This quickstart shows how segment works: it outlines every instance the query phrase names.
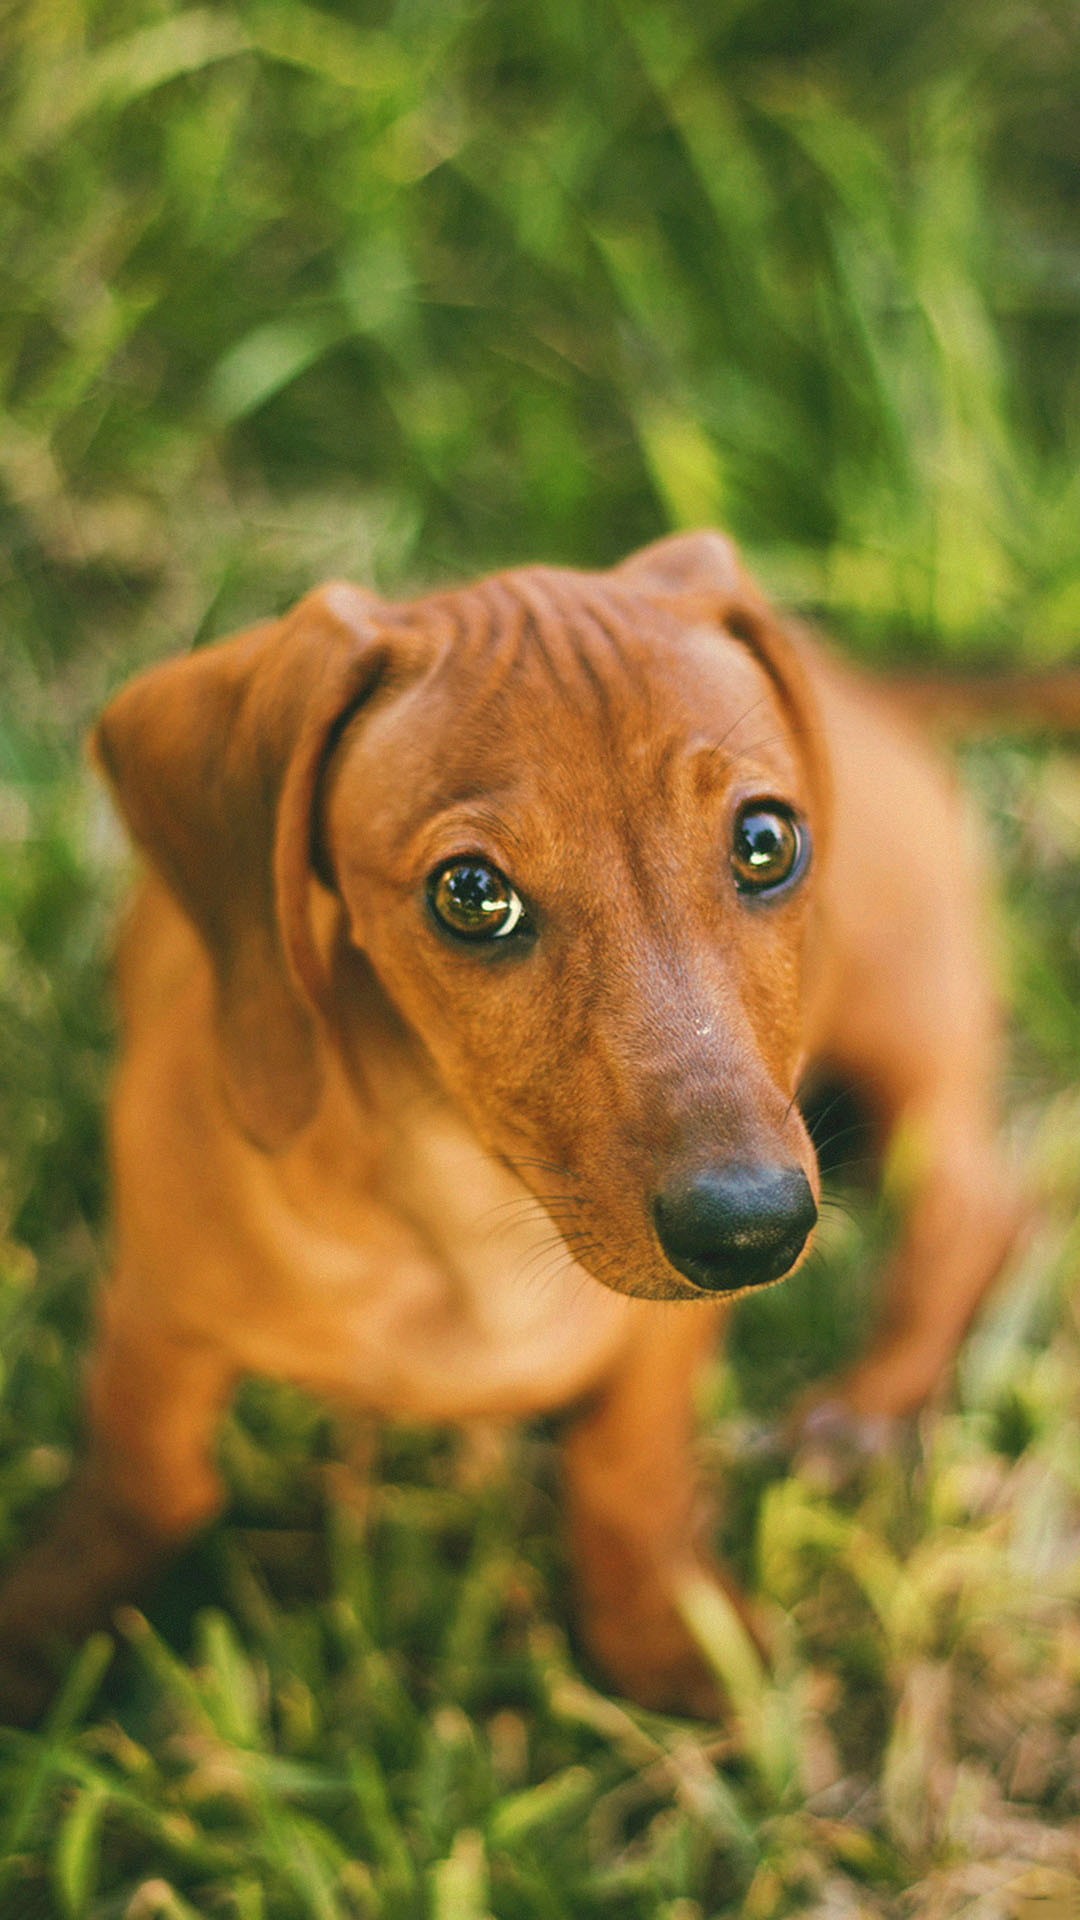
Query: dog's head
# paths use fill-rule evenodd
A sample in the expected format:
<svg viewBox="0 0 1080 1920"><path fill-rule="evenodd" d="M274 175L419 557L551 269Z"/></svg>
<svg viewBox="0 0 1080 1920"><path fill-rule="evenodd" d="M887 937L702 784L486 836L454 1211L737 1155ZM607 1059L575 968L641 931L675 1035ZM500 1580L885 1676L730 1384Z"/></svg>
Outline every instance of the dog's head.
<svg viewBox="0 0 1080 1920"><path fill-rule="evenodd" d="M349 586L322 588L282 621L150 671L118 695L100 722L95 744L131 827L199 931L214 965L225 1088L240 1125L265 1151L277 1150L311 1119L319 1100L322 1051L348 1016L342 1005L362 959L481 1139L547 1204L571 1252L600 1279L621 1291L664 1297L736 1292L777 1278L797 1263L816 1216L814 1159L794 1098L802 1057L803 970L828 803L810 693L797 657L719 535L665 540L603 576L530 568L404 606L386 606ZM339 897L347 960L328 977L311 932L311 894L319 884Z"/></svg>

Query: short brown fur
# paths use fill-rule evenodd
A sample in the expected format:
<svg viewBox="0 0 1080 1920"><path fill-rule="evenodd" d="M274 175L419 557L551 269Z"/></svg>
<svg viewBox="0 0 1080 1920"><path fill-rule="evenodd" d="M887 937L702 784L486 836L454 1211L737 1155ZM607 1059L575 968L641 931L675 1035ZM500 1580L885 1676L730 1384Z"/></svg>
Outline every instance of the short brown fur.
<svg viewBox="0 0 1080 1920"><path fill-rule="evenodd" d="M904 1130L910 1191L872 1349L824 1398L847 1422L903 1415L937 1389L1020 1216L995 1137L998 1006L988 965L981 866L955 789L894 698L779 624L718 534L663 541L604 575L529 569L397 607L343 585L315 592L285 619L152 670L117 695L98 728L96 750L149 865L123 940L120 976L127 1042L112 1109L116 1249L89 1380L89 1455L74 1492L0 1594L0 1680L10 1713L33 1714L49 1686L48 1650L96 1623L220 1504L214 1427L240 1375L282 1375L389 1417L451 1422L576 1408L563 1451L584 1642L617 1685L643 1701L703 1707L710 1683L676 1605L679 1581L702 1561L692 1460L692 1387L725 1312L664 1257L648 1202L672 1169L772 1157L818 1178L796 1094L811 1067L849 1078L871 1094L886 1141ZM439 863L466 852L495 864L530 901L537 931L528 942L463 946L433 923L424 884ZM739 896L727 860L739 795L765 793L806 820L814 852L805 880L770 904Z"/></svg>

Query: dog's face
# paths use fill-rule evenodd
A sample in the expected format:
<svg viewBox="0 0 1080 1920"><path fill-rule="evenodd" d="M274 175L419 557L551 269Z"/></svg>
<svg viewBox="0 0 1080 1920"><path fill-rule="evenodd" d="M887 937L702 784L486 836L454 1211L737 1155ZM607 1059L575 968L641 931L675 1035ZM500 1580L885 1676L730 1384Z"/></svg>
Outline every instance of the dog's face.
<svg viewBox="0 0 1080 1920"><path fill-rule="evenodd" d="M801 1060L801 963L814 881L813 792L796 718L751 640L602 580L530 571L400 613L388 629L391 663L385 682L342 735L328 773L320 827L325 864L346 908L351 939L367 956L389 998L426 1045L441 1080L489 1148L507 1159L549 1207L569 1247L596 1276L619 1290L659 1297L741 1290L789 1271L814 1221L812 1153L793 1097Z"/></svg>
<svg viewBox="0 0 1080 1920"><path fill-rule="evenodd" d="M823 825L822 778L798 662L716 538L665 542L605 576L529 570L403 607L384 607L351 589L326 589L281 623L152 671L116 698L96 739L132 828L201 932L215 970L224 1085L245 1132L271 1150L300 1128L318 1104L320 1043L348 1029L347 967L327 985L306 922L312 863L341 900L349 936L479 1136L545 1202L569 1249L598 1279L621 1291L664 1298L736 1293L781 1277L799 1260L815 1219L816 1170L794 1096L802 1059L803 968Z"/></svg>

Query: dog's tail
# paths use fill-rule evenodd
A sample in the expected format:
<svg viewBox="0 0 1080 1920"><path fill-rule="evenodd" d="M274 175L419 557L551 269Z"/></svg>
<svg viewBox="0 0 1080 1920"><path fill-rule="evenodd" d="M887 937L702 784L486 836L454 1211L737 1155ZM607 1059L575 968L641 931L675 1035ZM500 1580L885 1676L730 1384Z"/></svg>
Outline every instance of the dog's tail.
<svg viewBox="0 0 1080 1920"><path fill-rule="evenodd" d="M1035 734L1061 738L1080 737L1080 667L1068 666L1040 671L1007 671L963 674L943 670L889 676L888 685L902 707L916 720L958 739L991 734L1029 736Z"/></svg>

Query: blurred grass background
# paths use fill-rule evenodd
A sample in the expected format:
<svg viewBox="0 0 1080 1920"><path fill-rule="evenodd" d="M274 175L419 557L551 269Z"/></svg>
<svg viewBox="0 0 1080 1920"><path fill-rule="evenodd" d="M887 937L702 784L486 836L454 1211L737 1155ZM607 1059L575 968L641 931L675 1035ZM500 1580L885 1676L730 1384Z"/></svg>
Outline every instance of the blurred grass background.
<svg viewBox="0 0 1080 1920"><path fill-rule="evenodd" d="M12 1551L78 1445L78 1374L90 1284L108 1249L99 1122L111 1044L106 950L127 861L80 744L107 691L139 664L277 609L333 572L395 591L526 559L602 565L670 526L721 522L768 584L870 659L1075 658L1080 607L1080 13L1075 0L728 0L378 0L180 5L168 0L5 0L0 18L0 1552ZM7 1919L264 1920L772 1916L1060 1917L1080 1910L1080 1439L1073 1307L1080 1117L1080 769L1063 751L986 745L965 759L998 841L1005 883L1001 955L1015 1013L1008 1118L1048 1212L1015 1280L969 1344L954 1405L841 1496L807 1470L788 1479L755 1443L756 1425L854 1340L883 1228L863 1196L842 1195L821 1261L746 1311L704 1405L703 1463L726 1493L721 1537L775 1623L777 1669L745 1683L730 1725L709 1730L624 1709L574 1666L550 1437L537 1431L486 1464L479 1444L401 1432L380 1439L369 1498L335 1464L342 1435L303 1397L253 1385L222 1441L235 1498L229 1517L172 1577L103 1690L93 1643L43 1735L0 1734L0 1910Z"/></svg>

